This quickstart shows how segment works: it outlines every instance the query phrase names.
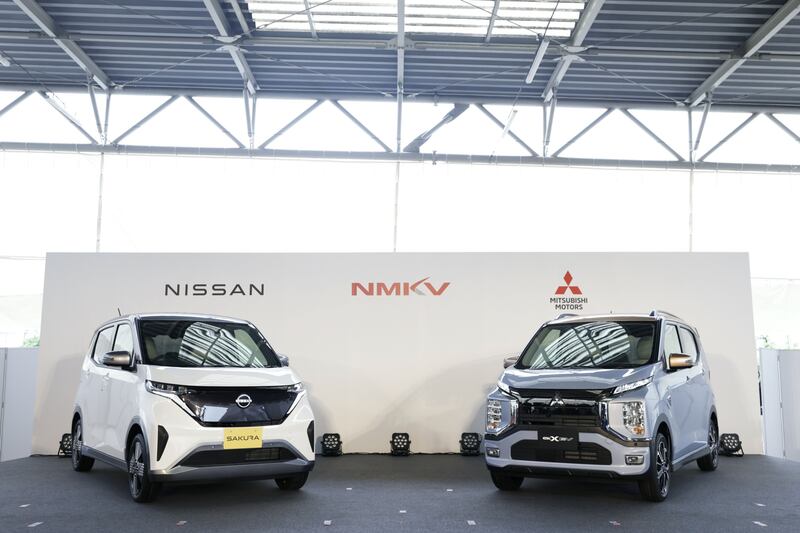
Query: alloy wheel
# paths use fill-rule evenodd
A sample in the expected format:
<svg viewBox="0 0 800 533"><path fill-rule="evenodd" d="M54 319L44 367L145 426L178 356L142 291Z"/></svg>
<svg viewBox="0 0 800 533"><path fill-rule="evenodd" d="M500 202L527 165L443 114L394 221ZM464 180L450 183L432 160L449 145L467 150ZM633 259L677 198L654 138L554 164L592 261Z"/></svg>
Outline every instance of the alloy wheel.
<svg viewBox="0 0 800 533"><path fill-rule="evenodd" d="M75 425L73 430L72 443L72 458L73 466L77 466L81 459L82 439L82 426L79 420Z"/></svg>
<svg viewBox="0 0 800 533"><path fill-rule="evenodd" d="M656 468L659 492L663 498L665 497L669 490L670 476L670 463L669 459L670 451L666 439L661 439L658 444L656 455Z"/></svg>
<svg viewBox="0 0 800 533"><path fill-rule="evenodd" d="M129 482L132 495L136 496L140 495L142 490L144 470L143 449L139 440L136 440L130 454L129 463Z"/></svg>
<svg viewBox="0 0 800 533"><path fill-rule="evenodd" d="M708 443L710 447L711 451L711 456L712 464L716 467L718 463L719 456L719 452L718 431L716 425L713 420L712 420L709 426Z"/></svg>

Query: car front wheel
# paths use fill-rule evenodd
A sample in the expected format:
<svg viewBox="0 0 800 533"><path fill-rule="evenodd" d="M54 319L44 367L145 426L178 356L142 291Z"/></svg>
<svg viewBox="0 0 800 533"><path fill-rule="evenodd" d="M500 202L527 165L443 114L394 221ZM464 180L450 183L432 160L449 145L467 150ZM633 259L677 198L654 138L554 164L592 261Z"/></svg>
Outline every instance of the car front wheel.
<svg viewBox="0 0 800 533"><path fill-rule="evenodd" d="M709 422L708 443L710 449L709 454L697 460L698 467L703 471L712 471L717 470L719 458L719 434L716 420L712 417Z"/></svg>
<svg viewBox="0 0 800 533"><path fill-rule="evenodd" d="M645 478L639 481L639 487L642 497L647 500L655 502L660 502L666 499L669 493L671 477L671 447L670 442L664 433L657 433L651 455L651 464Z"/></svg>
<svg viewBox="0 0 800 533"><path fill-rule="evenodd" d="M513 476L492 471L491 472L491 478L497 489L504 491L514 491L519 489L523 482L524 478L520 476Z"/></svg>
<svg viewBox="0 0 800 533"><path fill-rule="evenodd" d="M302 488L306 482L309 473L305 473L297 474L292 476L276 478L275 481L279 489L284 490L298 490Z"/></svg>
<svg viewBox="0 0 800 533"><path fill-rule="evenodd" d="M148 452L145 440L141 433L137 433L132 440L127 452L128 477L130 494L134 501L141 503L149 502L154 500L160 488L160 484L152 481L150 477L149 468Z"/></svg>
<svg viewBox="0 0 800 533"><path fill-rule="evenodd" d="M71 457L73 469L80 472L88 472L93 466L94 462L93 458L87 457L82 454L83 444L82 422L80 418L77 418L73 424L72 433L72 448Z"/></svg>

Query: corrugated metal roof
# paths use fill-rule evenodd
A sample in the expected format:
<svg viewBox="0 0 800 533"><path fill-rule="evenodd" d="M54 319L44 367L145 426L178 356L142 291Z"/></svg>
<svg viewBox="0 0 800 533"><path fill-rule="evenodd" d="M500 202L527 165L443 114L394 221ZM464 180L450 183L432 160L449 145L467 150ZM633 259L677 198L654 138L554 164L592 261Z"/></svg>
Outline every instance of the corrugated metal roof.
<svg viewBox="0 0 800 533"><path fill-rule="evenodd" d="M409 97L476 102L541 101L550 77L565 53L577 53L556 92L560 102L607 102L675 105L681 103L787 2L777 0L745 1L605 0L578 51L565 48L571 39L566 34L590 2L521 0L502 0L492 23L493 0L407 0L404 93ZM263 94L348 98L393 98L397 90L396 0L309 0L310 20L303 0L261 0L249 2L217 0L226 23ZM41 0L39 4L61 29L59 36L77 43L115 85L133 91L200 93L243 90L242 78L205 3L200 0ZM28 0L0 0L0 53L11 59L10 67L0 67L0 87L86 88L87 73L17 5ZM796 15L714 91L712 99L719 104L800 107L800 18ZM548 12L552 17L549 48L530 86L523 82L539 45L536 33L543 33Z"/></svg>

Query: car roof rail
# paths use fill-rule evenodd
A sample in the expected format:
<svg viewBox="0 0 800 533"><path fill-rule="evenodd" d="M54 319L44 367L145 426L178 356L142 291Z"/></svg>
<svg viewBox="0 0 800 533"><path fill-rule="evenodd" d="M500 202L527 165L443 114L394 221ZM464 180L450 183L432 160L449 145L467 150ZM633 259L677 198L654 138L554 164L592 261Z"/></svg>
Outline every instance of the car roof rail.
<svg viewBox="0 0 800 533"><path fill-rule="evenodd" d="M556 319L557 320L559 320L564 318L580 316L578 314L572 313L560 313Z"/></svg>
<svg viewBox="0 0 800 533"><path fill-rule="evenodd" d="M667 311L655 309L651 311L650 316L655 317L666 317L676 319L682 321L683 321L683 319L676 315Z"/></svg>

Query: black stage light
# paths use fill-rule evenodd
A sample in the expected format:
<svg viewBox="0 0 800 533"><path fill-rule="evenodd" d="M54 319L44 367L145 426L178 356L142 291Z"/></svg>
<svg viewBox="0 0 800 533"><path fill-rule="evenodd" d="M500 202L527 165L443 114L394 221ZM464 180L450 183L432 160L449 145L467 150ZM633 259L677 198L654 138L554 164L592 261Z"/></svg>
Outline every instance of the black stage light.
<svg viewBox="0 0 800 533"><path fill-rule="evenodd" d="M396 456L408 456L410 453L410 438L408 433L393 433L390 443L391 449L391 455Z"/></svg>
<svg viewBox="0 0 800 533"><path fill-rule="evenodd" d="M462 433L460 441L460 454L467 456L475 456L480 455L480 450L481 436L477 433Z"/></svg>
<svg viewBox="0 0 800 533"><path fill-rule="evenodd" d="M727 433L720 436L719 450L722 455L731 456L742 456L744 455L741 441L737 433Z"/></svg>
<svg viewBox="0 0 800 533"><path fill-rule="evenodd" d="M59 444L57 455L61 457L67 457L71 456L72 452L72 434L68 433L63 434Z"/></svg>
<svg viewBox="0 0 800 533"><path fill-rule="evenodd" d="M338 433L324 433L321 438L322 450L322 456L338 456L342 455L342 442Z"/></svg>

